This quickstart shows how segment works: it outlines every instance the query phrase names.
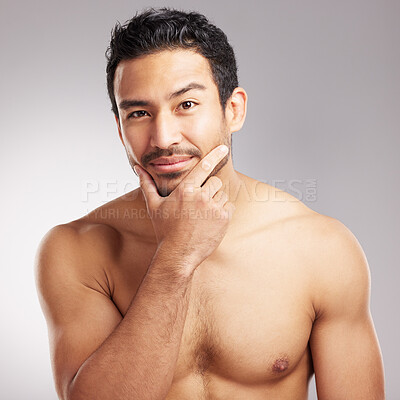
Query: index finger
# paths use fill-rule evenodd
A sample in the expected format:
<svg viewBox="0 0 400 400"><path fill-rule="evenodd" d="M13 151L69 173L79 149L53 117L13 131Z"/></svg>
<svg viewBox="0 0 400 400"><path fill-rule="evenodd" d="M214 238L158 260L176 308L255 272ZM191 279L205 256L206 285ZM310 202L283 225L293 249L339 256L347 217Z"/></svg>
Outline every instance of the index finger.
<svg viewBox="0 0 400 400"><path fill-rule="evenodd" d="M193 183L195 187L200 187L208 177L214 169L219 162L227 155L229 150L226 145L220 145L215 148L208 153L194 168L185 178L180 184L179 186L189 183Z"/></svg>

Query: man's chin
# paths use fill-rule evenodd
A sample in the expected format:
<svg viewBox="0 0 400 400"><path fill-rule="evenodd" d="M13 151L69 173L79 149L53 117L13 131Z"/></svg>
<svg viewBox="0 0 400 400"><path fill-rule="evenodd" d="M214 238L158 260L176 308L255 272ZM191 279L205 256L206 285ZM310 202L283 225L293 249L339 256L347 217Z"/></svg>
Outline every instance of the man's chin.
<svg viewBox="0 0 400 400"><path fill-rule="evenodd" d="M185 174L187 171L184 172L178 171L179 172L167 173L160 175L158 175L156 180L153 179L157 188L158 192L161 197L165 197L169 196L172 191L176 188L183 179Z"/></svg>

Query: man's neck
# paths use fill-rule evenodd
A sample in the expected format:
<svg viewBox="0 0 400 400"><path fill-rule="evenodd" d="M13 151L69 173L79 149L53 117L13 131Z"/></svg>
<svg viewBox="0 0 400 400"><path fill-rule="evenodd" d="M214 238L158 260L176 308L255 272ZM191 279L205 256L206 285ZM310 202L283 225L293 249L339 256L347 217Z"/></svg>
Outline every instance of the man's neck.
<svg viewBox="0 0 400 400"><path fill-rule="evenodd" d="M218 172L216 176L221 179L222 183L222 189L228 196L228 201L234 204L236 208L242 207L245 200L248 200L248 189L244 181L234 169L231 158L226 165L222 170Z"/></svg>

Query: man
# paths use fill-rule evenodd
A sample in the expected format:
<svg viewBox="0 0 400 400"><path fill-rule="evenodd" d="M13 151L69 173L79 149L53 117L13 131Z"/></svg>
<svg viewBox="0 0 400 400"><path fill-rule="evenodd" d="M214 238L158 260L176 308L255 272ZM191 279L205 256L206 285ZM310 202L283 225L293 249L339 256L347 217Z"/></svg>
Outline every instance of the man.
<svg viewBox="0 0 400 400"><path fill-rule="evenodd" d="M247 94L237 83L235 56L223 32L199 14L166 9L149 9L114 31L108 54L107 76L109 93L120 137L132 166L140 177L140 188L105 205L78 220L53 228L43 239L37 255L36 268L38 293L48 325L53 371L58 394L62 400L101 399L254 399L307 400L308 382L315 372L319 400L380 400L384 398L383 369L379 347L369 310L369 272L366 258L357 240L341 222L313 211L287 193L234 171L231 154L231 134L241 129L246 116Z"/></svg>

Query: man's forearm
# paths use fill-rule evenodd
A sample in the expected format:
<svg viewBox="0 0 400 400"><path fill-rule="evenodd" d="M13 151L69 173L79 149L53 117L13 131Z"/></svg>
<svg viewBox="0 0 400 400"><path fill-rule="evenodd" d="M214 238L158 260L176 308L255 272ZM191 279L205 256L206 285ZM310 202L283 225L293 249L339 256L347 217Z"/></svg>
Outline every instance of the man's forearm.
<svg viewBox="0 0 400 400"><path fill-rule="evenodd" d="M183 329L186 317L190 294L192 275L179 272L177 268L193 269L193 266L185 265L182 261L177 265L169 265L174 261L166 259L166 253L161 251L156 254L124 318L114 331L103 343L82 365L69 386L68 400L109 399L129 400L164 399L171 385L179 351Z"/></svg>

